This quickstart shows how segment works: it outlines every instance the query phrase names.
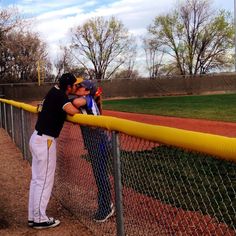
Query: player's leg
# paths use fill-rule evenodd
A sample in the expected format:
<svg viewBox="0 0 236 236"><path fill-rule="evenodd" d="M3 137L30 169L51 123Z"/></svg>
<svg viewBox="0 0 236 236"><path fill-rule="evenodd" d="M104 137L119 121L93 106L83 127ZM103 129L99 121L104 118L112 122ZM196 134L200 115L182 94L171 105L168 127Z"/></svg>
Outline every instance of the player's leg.
<svg viewBox="0 0 236 236"><path fill-rule="evenodd" d="M53 219L49 219L46 214L46 209L50 198L53 185L54 181L54 177L56 165L56 141L53 139L49 139L43 135L41 136L36 135L34 139L33 139L31 143L33 156L32 169L33 174L32 175L32 191L30 191L30 204L29 210L32 215L32 200L33 202L33 209L34 221L33 228L44 228L53 227L59 224L60 222Z"/></svg>
<svg viewBox="0 0 236 236"><path fill-rule="evenodd" d="M114 210L112 205L111 194L111 187L109 178L108 161L110 157L110 153L108 150L108 146L106 140L105 138L104 140L103 134L99 134L97 138L97 141L95 145L96 149L95 158L93 158L92 163L93 170L98 190L98 209L94 217L97 222L103 222L108 219L112 214L113 216Z"/></svg>
<svg viewBox="0 0 236 236"><path fill-rule="evenodd" d="M35 175L37 167L36 156L34 152L34 140L36 137L36 133L34 132L31 137L29 143L29 147L31 152L32 160L32 165L31 169L32 175L30 185L29 195L28 212L28 224L31 228L33 226L34 216L34 194L36 183L36 175Z"/></svg>

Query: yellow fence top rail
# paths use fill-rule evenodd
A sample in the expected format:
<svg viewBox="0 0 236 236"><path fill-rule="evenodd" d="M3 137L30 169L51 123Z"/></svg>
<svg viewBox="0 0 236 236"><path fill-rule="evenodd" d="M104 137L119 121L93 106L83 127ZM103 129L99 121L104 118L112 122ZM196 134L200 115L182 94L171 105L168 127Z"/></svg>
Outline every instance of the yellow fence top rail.
<svg viewBox="0 0 236 236"><path fill-rule="evenodd" d="M163 144L170 145L200 152L212 155L224 159L236 162L236 138L232 138L223 136L191 131L163 126L146 124L146 123L137 122L124 119L107 116L93 116L87 115L77 114L73 116L67 116L67 120L71 122L86 125L101 127L110 130L118 131L129 135L149 140L158 142ZM31 105L11 100L4 99L0 99L1 102L4 102L18 108L20 108L30 112L37 113L37 108Z"/></svg>

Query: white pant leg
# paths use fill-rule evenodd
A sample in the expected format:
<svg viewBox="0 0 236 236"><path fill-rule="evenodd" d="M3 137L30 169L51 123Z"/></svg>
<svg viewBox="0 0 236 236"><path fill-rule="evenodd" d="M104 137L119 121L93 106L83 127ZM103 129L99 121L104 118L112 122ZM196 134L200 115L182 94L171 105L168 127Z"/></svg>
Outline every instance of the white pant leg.
<svg viewBox="0 0 236 236"><path fill-rule="evenodd" d="M29 203L29 220L34 220L34 222L43 222L48 220L46 213L46 209L50 198L53 185L54 181L54 177L56 165L56 139L52 138L45 135L39 136L34 132L31 137L30 142L30 148L32 155L32 178L30 186ZM51 144L49 148L48 140L51 140Z"/></svg>
<svg viewBox="0 0 236 236"><path fill-rule="evenodd" d="M32 160L32 165L31 169L32 175L30 185L29 195L28 210L28 220L33 221L34 219L34 210L33 206L34 202L34 194L36 183L36 170L33 170L36 168L36 164L33 163L36 162L36 158L33 151L31 147L34 138L34 134L33 133L30 139L29 146L31 152Z"/></svg>

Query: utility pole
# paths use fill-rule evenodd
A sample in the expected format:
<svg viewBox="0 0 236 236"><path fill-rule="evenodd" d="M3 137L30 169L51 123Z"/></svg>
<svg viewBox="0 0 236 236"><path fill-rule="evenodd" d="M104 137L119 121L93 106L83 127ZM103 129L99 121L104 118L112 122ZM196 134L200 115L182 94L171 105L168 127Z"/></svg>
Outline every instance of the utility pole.
<svg viewBox="0 0 236 236"><path fill-rule="evenodd" d="M37 65L38 77L38 84L40 87L41 83L41 78L40 73L41 75L40 70L40 61L37 61Z"/></svg>
<svg viewBox="0 0 236 236"><path fill-rule="evenodd" d="M45 69L44 64L42 60L38 60L37 63L38 78L38 84L39 86L43 84L44 82L45 73Z"/></svg>

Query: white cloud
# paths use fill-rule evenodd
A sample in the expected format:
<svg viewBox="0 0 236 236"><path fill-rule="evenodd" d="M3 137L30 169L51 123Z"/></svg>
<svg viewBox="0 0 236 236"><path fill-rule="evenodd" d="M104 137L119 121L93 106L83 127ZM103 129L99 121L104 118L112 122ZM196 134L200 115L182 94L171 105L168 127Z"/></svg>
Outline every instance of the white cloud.
<svg viewBox="0 0 236 236"><path fill-rule="evenodd" d="M145 35L147 27L151 24L156 16L167 12L172 9L179 0L122 0L118 1L106 0L106 5L103 1L95 0L90 1L80 0L68 0L64 1L52 0L21 0L17 6L22 13L35 16L36 25L35 25L34 30L40 33L44 41L46 41L49 45L49 51L53 58L56 54L60 44L66 43L70 38L68 33L71 28L83 24L86 19L97 16L102 16L107 17L114 16L121 20L131 33L137 36ZM217 6L228 6L230 10L234 7L232 2L230 6L227 0L215 0Z"/></svg>
<svg viewBox="0 0 236 236"><path fill-rule="evenodd" d="M69 30L75 26L83 24L86 19L97 16L102 16L106 17L115 16L129 29L132 34L137 35L141 35L145 34L147 26L151 23L155 16L169 8L175 0L166 0L165 2L158 0L124 0L112 2L102 5L100 1L69 0L65 1L51 0L50 1L36 0L32 1L28 0L24 0L17 6L20 10L20 12L27 14L36 15L35 21L37 26L33 27L35 31L39 32L43 40L49 44L49 52L53 57L56 53L55 49L56 49L55 45L59 45L68 42L69 38ZM96 5L99 1L100 5Z"/></svg>
<svg viewBox="0 0 236 236"><path fill-rule="evenodd" d="M95 8L88 11L84 10L89 6L94 6L95 2L88 2L84 4L79 5L79 4L69 7L65 7L60 9L48 11L39 15L36 17L37 23L36 31L40 32L42 39L49 44L49 54L52 58L56 58L56 57L59 52L60 43L62 45L67 44L70 37L69 30L74 27L82 24L88 19L96 16L100 16L107 17L114 16L121 20L133 35L140 36L145 34L147 26L152 23L154 17L161 13L165 12L169 10L175 0L166 0L164 4L163 1L143 0L123 0L121 1L117 1L113 3ZM140 60L137 60L137 62L140 68ZM141 51L139 57L141 57Z"/></svg>
<svg viewBox="0 0 236 236"><path fill-rule="evenodd" d="M62 19L64 17L66 18L70 16L74 16L78 14L82 13L83 10L79 7L75 6L71 7L70 7L57 10L49 12L44 13L38 16L37 18L39 22L44 20L45 21L49 22L50 21L58 18Z"/></svg>
<svg viewBox="0 0 236 236"><path fill-rule="evenodd" d="M132 1L134 0L122 0L109 5L100 7L89 12L83 10L84 5L79 5L59 10L49 12L42 14L37 17L38 23L38 28L40 32L44 35L49 35L50 32L54 32L58 31L57 36L61 35L62 39L64 37L66 32L65 28L69 29L70 28L83 23L87 19L97 16L105 16L103 17L115 16L123 22L126 27L134 33L138 32L142 32L151 23L155 16L164 11L169 9L168 5L172 5L174 0L166 0L164 4L157 1L149 0L143 1L145 0Z"/></svg>
<svg viewBox="0 0 236 236"><path fill-rule="evenodd" d="M64 1L52 0L27 0L19 1L17 1L17 3L13 5L21 9L19 10L25 14L36 15L43 14L43 13L70 7L73 6L77 6L75 5L81 4L85 6L93 5L94 3L94 1L89 1L85 2L84 0L78 1L80 0L68 0Z"/></svg>

